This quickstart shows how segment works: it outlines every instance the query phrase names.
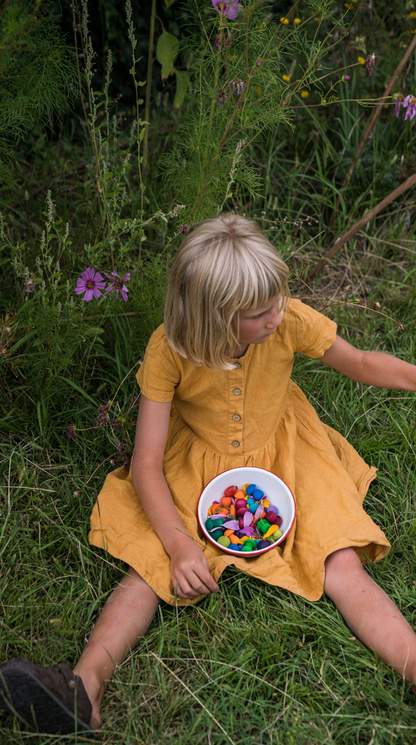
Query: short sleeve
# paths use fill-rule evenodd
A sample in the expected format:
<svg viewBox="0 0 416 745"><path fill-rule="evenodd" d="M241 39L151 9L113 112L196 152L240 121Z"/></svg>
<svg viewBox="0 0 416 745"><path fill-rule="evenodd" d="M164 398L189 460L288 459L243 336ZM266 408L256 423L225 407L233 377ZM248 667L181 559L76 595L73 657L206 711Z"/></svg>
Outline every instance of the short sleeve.
<svg viewBox="0 0 416 745"><path fill-rule="evenodd" d="M138 383L144 396L154 401L162 403L172 402L176 387L180 381L181 377L180 367L175 355L168 342L162 324L154 333L151 337L147 346L143 361L136 377Z"/></svg>
<svg viewBox="0 0 416 745"><path fill-rule="evenodd" d="M295 335L295 352L300 352L312 358L318 358L322 357L326 350L330 348L335 341L337 329L337 324L327 317L298 300L291 300L288 307L288 312L294 325Z"/></svg>

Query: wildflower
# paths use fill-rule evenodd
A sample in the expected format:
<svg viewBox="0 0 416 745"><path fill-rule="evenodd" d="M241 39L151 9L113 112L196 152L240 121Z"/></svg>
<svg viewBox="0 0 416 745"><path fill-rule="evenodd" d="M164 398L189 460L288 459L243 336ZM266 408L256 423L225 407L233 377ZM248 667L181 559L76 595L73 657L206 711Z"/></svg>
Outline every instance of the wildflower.
<svg viewBox="0 0 416 745"><path fill-rule="evenodd" d="M398 93L393 96L393 100L395 100L395 108L394 113L396 117L398 117L400 112L400 109L403 104L404 100L404 96L400 93Z"/></svg>
<svg viewBox="0 0 416 745"><path fill-rule="evenodd" d="M77 284L75 290L76 294L80 294L85 293L83 300L88 302L94 297L96 298L102 295L101 291L105 286L105 281L101 274L95 272L94 268L87 268L77 280Z"/></svg>
<svg viewBox="0 0 416 745"><path fill-rule="evenodd" d="M115 419L110 422L112 428L120 432L124 431L123 430L123 426L120 420L119 419Z"/></svg>
<svg viewBox="0 0 416 745"><path fill-rule="evenodd" d="M280 19L280 23L284 25L290 24L289 23L289 19L285 17L281 17Z"/></svg>
<svg viewBox="0 0 416 745"><path fill-rule="evenodd" d="M69 438L71 439L75 439L76 435L76 430L75 425L69 424L66 429L66 432Z"/></svg>
<svg viewBox="0 0 416 745"><path fill-rule="evenodd" d="M261 60L258 59L256 62L256 66L259 67L261 66Z"/></svg>
<svg viewBox="0 0 416 745"><path fill-rule="evenodd" d="M101 405L98 409L98 413L97 418L98 426L103 426L107 418L108 413L109 409L109 404L105 404L107 405Z"/></svg>
<svg viewBox="0 0 416 745"><path fill-rule="evenodd" d="M375 64L376 55L372 54L367 57L365 64L367 70L370 77L373 75L373 67L376 71L378 69L377 68Z"/></svg>
<svg viewBox="0 0 416 745"><path fill-rule="evenodd" d="M294 22L295 24L299 24L301 23L301 19L299 17L295 17L297 18L294 18Z"/></svg>
<svg viewBox="0 0 416 745"><path fill-rule="evenodd" d="M219 108L225 104L227 100L227 92L224 88L220 88L217 92L216 97L217 95L217 100Z"/></svg>
<svg viewBox="0 0 416 745"><path fill-rule="evenodd" d="M35 287L35 280L33 277L29 277L25 279L24 283L25 291L26 293L30 293L34 291Z"/></svg>
<svg viewBox="0 0 416 745"><path fill-rule="evenodd" d="M261 91L261 87L259 86L257 86L256 89L256 94L259 95L260 95Z"/></svg>
<svg viewBox="0 0 416 745"><path fill-rule="evenodd" d="M407 109L405 117L405 122L408 118L412 121L416 114L416 99L413 95L409 95L405 97L402 106Z"/></svg>
<svg viewBox="0 0 416 745"><path fill-rule="evenodd" d="M213 6L218 13L228 19L231 20L235 19L238 15L242 8L241 4L236 0L211 0Z"/></svg>
<svg viewBox="0 0 416 745"><path fill-rule="evenodd" d="M302 90L300 95L301 95L302 98L305 99L310 95L308 91L306 90Z"/></svg>
<svg viewBox="0 0 416 745"><path fill-rule="evenodd" d="M359 64L364 65L366 64L366 59L361 56L360 56L356 58L358 59L357 60Z"/></svg>
<svg viewBox="0 0 416 745"><path fill-rule="evenodd" d="M409 13L409 17L412 18L416 18L416 12L414 11L413 11Z"/></svg>
<svg viewBox="0 0 416 745"><path fill-rule="evenodd" d="M187 235L190 231L190 226L186 224L184 224L180 226L180 234L183 235L183 234Z"/></svg>
<svg viewBox="0 0 416 745"><path fill-rule="evenodd" d="M290 80L290 76L289 76L285 74L282 77L282 78L285 82L289 82Z"/></svg>
<svg viewBox="0 0 416 745"><path fill-rule="evenodd" d="M348 75L344 75L343 77L343 81L345 82L349 82L351 79L352 78Z"/></svg>
<svg viewBox="0 0 416 745"><path fill-rule="evenodd" d="M127 294L129 290L128 289L125 283L130 280L130 274L126 273L122 279L114 270L110 275L106 273L105 274L106 277L111 280L111 284L107 285L106 289L105 291L107 295L114 290L116 294L116 301L118 298L119 292L121 293L123 300L127 302L128 299Z"/></svg>
<svg viewBox="0 0 416 745"><path fill-rule="evenodd" d="M241 79L237 78L236 80L232 81L231 80L229 85L233 92L237 91L237 96L240 96L243 91L244 87L244 81Z"/></svg>

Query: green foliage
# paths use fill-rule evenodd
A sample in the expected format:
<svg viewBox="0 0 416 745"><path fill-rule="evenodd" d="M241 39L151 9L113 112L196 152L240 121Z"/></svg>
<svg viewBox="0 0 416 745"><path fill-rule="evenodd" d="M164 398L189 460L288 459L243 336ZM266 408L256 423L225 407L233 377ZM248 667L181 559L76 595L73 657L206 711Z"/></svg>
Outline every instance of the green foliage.
<svg viewBox="0 0 416 745"><path fill-rule="evenodd" d="M182 218L188 223L196 222L224 207L233 194L230 183L251 198L257 198L261 192L261 181L250 155L251 144L256 140L264 141L268 134L283 126L293 127L298 96L308 96L310 87L321 91L322 103L338 101L339 96L334 94L334 84L326 91L326 78L332 74L331 64L323 73L325 60L348 29L345 10L337 12L332 2L306 2L306 8L321 15L317 20L313 14L304 20L274 16L262 2L246 5L235 19L230 20L208 7L190 3L186 11L194 10L198 31L184 38L181 49L191 76L190 84L192 100L181 119L181 127L174 145L161 159L168 181L169 191L185 208ZM299 71L293 83L289 74L297 63ZM333 42L335 32L338 40Z"/></svg>
<svg viewBox="0 0 416 745"><path fill-rule="evenodd" d="M22 138L35 121L44 125L52 123L52 118L64 112L73 98L76 81L74 60L70 49L61 37L53 18L48 15L45 3L40 0L13 0L4 3L0 14L0 180L4 183L10 183L11 176L10 165L15 144Z"/></svg>
<svg viewBox="0 0 416 745"><path fill-rule="evenodd" d="M348 225L416 169L413 124L395 119L391 107L384 108L347 186L342 186L371 113L362 103L380 97L411 36L405 14L377 4L369 21L367 4L297 4L292 13L284 1L273 4L274 15L264 5L243 1L244 13L223 23L209 0L187 6L187 25L167 29L181 41L175 78L190 75L190 86L179 111L174 111L175 81L169 77L164 90L150 102L149 171L143 173L143 83L138 72L144 44L128 10L125 36L132 46L127 67L113 77L116 55L107 55L102 87L97 84L96 61L86 2L76 20L84 122L75 114L62 123L59 139L51 140L30 127L14 147L20 164L14 189L4 189L0 227L0 457L2 520L0 551L0 589L2 597L1 657L27 657L43 664L77 659L91 626L124 568L118 561L88 546L89 513L108 470L127 462L132 449L138 392L135 375L150 335L162 320L164 292L171 257L179 242L179 225L222 210L234 209L257 219L291 266L291 292L337 319L341 335L357 346L378 349L414 362L415 286L415 195L407 195L350 241L311 288L304 275ZM414 704L401 680L353 637L328 598L313 604L229 569L221 582L221 592L193 608L174 610L163 605L151 630L114 677L105 695L100 741L108 745L225 742L228 735L238 745L385 744L412 745L415 739ZM294 376L325 423L341 432L379 472L365 506L392 542L391 554L368 571L414 623L415 541L414 394L363 387L310 359L299 359ZM77 276L89 266L100 272L131 272L128 304L110 294L87 303L74 293ZM386 51L371 79L356 57L375 51L377 16L384 24L379 44ZM28 741L27 729L8 717L0 717L1 742L10 745ZM127 80L130 69L131 102L118 101L112 80ZM410 65L396 82L397 89L414 90L414 69ZM101 4L111 21L117 12L107 2ZM228 99L218 107L217 92L224 87ZM238 95L236 79L245 80L243 94ZM352 77L348 85L341 79L346 68ZM36 745L47 741L33 733Z"/></svg>

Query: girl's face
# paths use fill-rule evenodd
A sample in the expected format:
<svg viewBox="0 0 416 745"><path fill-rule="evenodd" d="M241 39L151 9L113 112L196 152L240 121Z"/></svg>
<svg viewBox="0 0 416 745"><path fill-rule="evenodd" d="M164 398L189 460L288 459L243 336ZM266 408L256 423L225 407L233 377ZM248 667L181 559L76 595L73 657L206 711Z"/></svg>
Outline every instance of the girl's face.
<svg viewBox="0 0 416 745"><path fill-rule="evenodd" d="M252 309L244 310L239 312L239 345L264 343L280 325L282 321L283 313L281 309L282 302L280 296L275 296L267 302Z"/></svg>

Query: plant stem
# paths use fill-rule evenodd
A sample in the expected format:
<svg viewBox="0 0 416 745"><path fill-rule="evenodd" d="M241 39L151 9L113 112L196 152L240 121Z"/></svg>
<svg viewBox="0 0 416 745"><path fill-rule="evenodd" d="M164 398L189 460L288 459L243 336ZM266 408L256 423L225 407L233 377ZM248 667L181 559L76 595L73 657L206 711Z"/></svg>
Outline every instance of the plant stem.
<svg viewBox="0 0 416 745"><path fill-rule="evenodd" d="M343 245L355 235L365 224L371 220L390 203L403 193L416 184L416 172L382 200L373 208L368 212L347 231L342 237L337 240L335 244L325 255L312 269L308 274L308 280L313 279L318 272L325 266L326 262L336 254Z"/></svg>
<svg viewBox="0 0 416 745"><path fill-rule="evenodd" d="M408 60L416 45L416 34L412 40L388 84L380 101L374 111L369 121L357 150L342 184L340 193L349 182L361 153L383 107L389 95L398 76ZM333 211L328 222L328 227L333 224L340 202L340 194L339 194Z"/></svg>
<svg viewBox="0 0 416 745"><path fill-rule="evenodd" d="M147 80L145 106L145 119L143 145L143 170L145 174L148 166L148 137L150 110L150 106L152 82L153 51L154 39L155 16L156 12L156 0L152 0L149 39L148 61L147 70Z"/></svg>

